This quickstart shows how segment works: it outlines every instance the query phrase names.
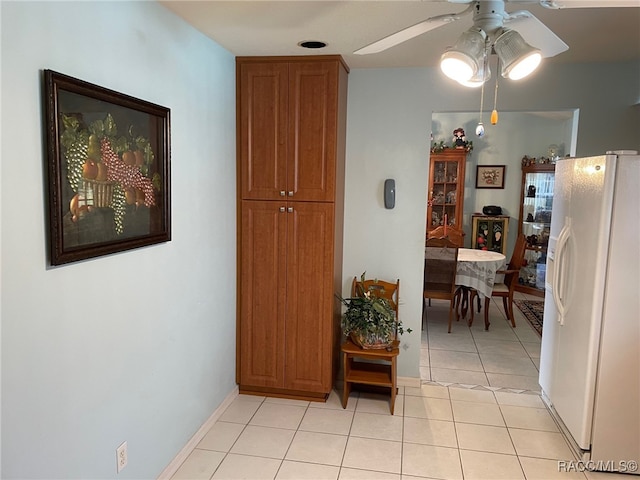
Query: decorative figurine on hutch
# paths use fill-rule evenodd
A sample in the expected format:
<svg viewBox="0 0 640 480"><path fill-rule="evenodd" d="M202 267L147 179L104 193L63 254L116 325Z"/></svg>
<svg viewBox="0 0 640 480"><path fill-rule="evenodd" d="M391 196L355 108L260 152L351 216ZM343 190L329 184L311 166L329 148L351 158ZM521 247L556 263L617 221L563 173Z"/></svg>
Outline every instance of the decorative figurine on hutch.
<svg viewBox="0 0 640 480"><path fill-rule="evenodd" d="M458 128L453 131L454 138L453 136L453 144L456 149L466 149L468 145L468 143L466 140L465 133L463 128Z"/></svg>

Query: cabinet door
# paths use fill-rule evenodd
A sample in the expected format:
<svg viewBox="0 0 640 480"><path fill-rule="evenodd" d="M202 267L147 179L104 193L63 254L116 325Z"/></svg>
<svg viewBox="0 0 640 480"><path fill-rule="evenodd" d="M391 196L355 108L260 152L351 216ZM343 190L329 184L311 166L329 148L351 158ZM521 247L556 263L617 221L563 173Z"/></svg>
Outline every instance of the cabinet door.
<svg viewBox="0 0 640 480"><path fill-rule="evenodd" d="M462 230L462 218L464 195L464 175L467 151L465 150L450 149L440 153L431 153L430 160L430 168L427 210L427 230L429 231L445 224L445 217L447 225Z"/></svg>
<svg viewBox="0 0 640 480"><path fill-rule="evenodd" d="M240 354L240 384L264 387L284 387L284 350L285 326L284 322L285 308L286 265L287 213L279 210L285 207L285 202L253 201L242 201L241 206L242 210L241 269L239 338Z"/></svg>
<svg viewBox="0 0 640 480"><path fill-rule="evenodd" d="M335 177L337 145L338 66L337 62L328 62L291 63L289 67L289 158L287 176L287 193L292 192L291 199L297 201L333 201L335 196Z"/></svg>
<svg viewBox="0 0 640 480"><path fill-rule="evenodd" d="M333 244L334 212L332 204L322 203L290 202L289 206L294 210L287 214L288 226L286 316L286 352L285 381L286 387L291 389L318 392L329 392L331 388L333 303L334 299L332 270L334 250Z"/></svg>
<svg viewBox="0 0 640 480"><path fill-rule="evenodd" d="M472 248L477 249L498 252L506 255L506 251L508 232L508 227L509 217L495 217L477 216L472 216L473 221L472 236Z"/></svg>
<svg viewBox="0 0 640 480"><path fill-rule="evenodd" d="M287 190L287 163L288 105L288 65L284 63L244 63L239 65L238 75L239 79L238 86L239 92L237 109L239 117L239 136L238 142L241 176L241 195L243 199L277 199Z"/></svg>

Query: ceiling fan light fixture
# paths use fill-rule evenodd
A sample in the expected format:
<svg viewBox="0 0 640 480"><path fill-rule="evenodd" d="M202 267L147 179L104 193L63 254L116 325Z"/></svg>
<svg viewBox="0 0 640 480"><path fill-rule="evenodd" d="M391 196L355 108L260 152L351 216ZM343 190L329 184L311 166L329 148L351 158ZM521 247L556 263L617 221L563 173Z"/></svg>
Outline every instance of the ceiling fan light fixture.
<svg viewBox="0 0 640 480"><path fill-rule="evenodd" d="M501 73L503 77L513 80L519 80L529 75L538 67L541 62L542 56L540 50L528 44L518 32L514 30L505 30L496 40L494 44L494 49L502 64L502 69Z"/></svg>
<svg viewBox="0 0 640 480"><path fill-rule="evenodd" d="M484 54L486 34L480 29L476 28L472 28L462 34L454 46L442 55L440 65L441 69L445 75L459 82L469 80L476 75L481 68Z"/></svg>
<svg viewBox="0 0 640 480"><path fill-rule="evenodd" d="M448 77L459 82L470 80L474 75L474 68L477 72L477 66L474 66L474 60L467 56L461 55L457 52L446 52L441 60L440 67L444 74Z"/></svg>
<svg viewBox="0 0 640 480"><path fill-rule="evenodd" d="M529 75L538 68L541 62L542 57L540 52L532 52L532 53L523 58L511 67L511 68L506 74L510 80L518 80L523 78Z"/></svg>
<svg viewBox="0 0 640 480"><path fill-rule="evenodd" d="M475 75L466 81L459 81L457 82L466 87L473 88L477 88L487 81L491 78L491 71L488 64L485 66L481 64L481 67Z"/></svg>

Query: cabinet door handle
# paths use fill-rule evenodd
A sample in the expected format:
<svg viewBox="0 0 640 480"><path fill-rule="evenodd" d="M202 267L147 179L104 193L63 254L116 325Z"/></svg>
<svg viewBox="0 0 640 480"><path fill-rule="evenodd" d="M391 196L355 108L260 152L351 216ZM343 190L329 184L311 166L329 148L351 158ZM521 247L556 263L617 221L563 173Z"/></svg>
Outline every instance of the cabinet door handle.
<svg viewBox="0 0 640 480"><path fill-rule="evenodd" d="M280 196L284 197L285 195L285 191L283 190L280 191Z"/></svg>
<svg viewBox="0 0 640 480"><path fill-rule="evenodd" d="M294 207L288 207L287 210L288 213L292 213L294 209L292 208Z"/></svg>
<svg viewBox="0 0 640 480"><path fill-rule="evenodd" d="M294 193L293 191L289 191L288 194L289 197L293 197Z"/></svg>
<svg viewBox="0 0 640 480"><path fill-rule="evenodd" d="M285 207L283 206L279 208L279 211L283 213L285 212Z"/></svg>

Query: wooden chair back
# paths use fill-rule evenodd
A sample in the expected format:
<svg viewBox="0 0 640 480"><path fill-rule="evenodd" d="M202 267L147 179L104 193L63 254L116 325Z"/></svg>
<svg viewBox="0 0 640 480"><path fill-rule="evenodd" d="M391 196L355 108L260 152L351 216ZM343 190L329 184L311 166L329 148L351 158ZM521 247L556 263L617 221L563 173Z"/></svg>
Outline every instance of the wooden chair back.
<svg viewBox="0 0 640 480"><path fill-rule="evenodd" d="M442 237L438 238L434 237L432 238L428 238L426 244L427 247L441 247L454 248L458 248L457 244L453 242L447 237Z"/></svg>
<svg viewBox="0 0 640 480"><path fill-rule="evenodd" d="M447 238L454 244L458 247L462 248L464 244L464 231L448 226L447 225L446 234L444 226L439 226L432 230L427 233L427 240L434 238Z"/></svg>
<svg viewBox="0 0 640 480"><path fill-rule="evenodd" d="M456 246L451 247L448 245L435 245L444 241L440 239L431 239L425 249L424 290L424 298L431 298L450 299L455 292L456 288L455 281L457 265L458 249ZM444 242L449 243L446 239Z"/></svg>
<svg viewBox="0 0 640 480"><path fill-rule="evenodd" d="M386 299L395 312L397 322L399 311L398 307L399 303L399 285L400 281L398 278L395 283L388 282L383 280L373 279L358 280L357 277L354 277L352 283L351 297L363 296L365 292L370 292L377 297Z"/></svg>
<svg viewBox="0 0 640 480"><path fill-rule="evenodd" d="M456 286L455 281L457 270L458 246L452 246L449 240L445 238L436 238L428 241L425 250L424 287L423 299L436 299L449 300L450 304L449 309L448 332L451 333L452 321L454 312L457 308L456 303ZM424 306L423 302L423 320L426 319Z"/></svg>
<svg viewBox="0 0 640 480"><path fill-rule="evenodd" d="M524 234L522 234L517 237L513 252L506 270L504 271L505 275L504 283L511 291L518 282L519 275L519 271L522 266L525 254L526 238Z"/></svg>

